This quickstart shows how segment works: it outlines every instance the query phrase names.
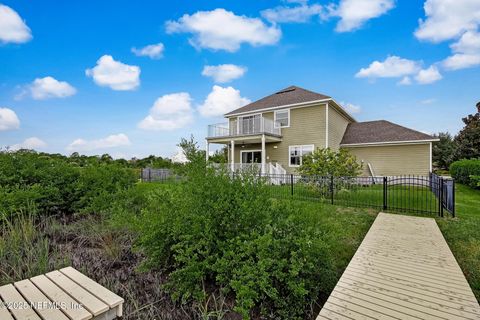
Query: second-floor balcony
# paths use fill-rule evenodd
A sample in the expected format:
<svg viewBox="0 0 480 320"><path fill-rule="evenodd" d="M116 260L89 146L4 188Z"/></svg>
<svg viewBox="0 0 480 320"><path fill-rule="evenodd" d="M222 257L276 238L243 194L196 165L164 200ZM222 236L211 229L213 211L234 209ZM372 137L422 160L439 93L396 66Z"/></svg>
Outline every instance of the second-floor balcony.
<svg viewBox="0 0 480 320"><path fill-rule="evenodd" d="M232 120L229 122L210 125L208 127L208 138L226 137L231 137L253 135L265 134L270 135L281 136L281 129L277 126L274 125L274 121L270 119L259 116L253 116L249 117L239 118L239 120Z"/></svg>

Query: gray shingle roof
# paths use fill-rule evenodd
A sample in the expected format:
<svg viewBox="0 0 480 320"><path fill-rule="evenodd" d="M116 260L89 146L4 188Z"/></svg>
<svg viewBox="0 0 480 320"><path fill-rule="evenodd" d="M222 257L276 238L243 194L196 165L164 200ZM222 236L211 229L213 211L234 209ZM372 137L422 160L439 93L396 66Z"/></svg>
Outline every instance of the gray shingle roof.
<svg viewBox="0 0 480 320"><path fill-rule="evenodd" d="M342 140L340 144L350 144L369 143L388 142L412 141L419 140L431 140L435 138L427 134L401 126L385 120L377 120L379 121L357 122L353 122L348 125Z"/></svg>
<svg viewBox="0 0 480 320"><path fill-rule="evenodd" d="M295 86L290 86L273 94L258 100L242 107L232 111L226 114L226 116L239 113L255 111L267 108L306 102L332 98L322 94L317 93Z"/></svg>

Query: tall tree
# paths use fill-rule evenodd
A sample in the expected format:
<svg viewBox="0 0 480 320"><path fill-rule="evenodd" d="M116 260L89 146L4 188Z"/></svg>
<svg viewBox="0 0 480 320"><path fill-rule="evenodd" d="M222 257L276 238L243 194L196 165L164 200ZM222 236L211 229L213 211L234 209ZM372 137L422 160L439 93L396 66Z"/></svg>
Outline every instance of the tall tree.
<svg viewBox="0 0 480 320"><path fill-rule="evenodd" d="M477 111L475 114L471 114L466 117L462 119L465 125L455 138L455 141L457 145L455 156L456 159L463 159L480 158L480 102L476 103Z"/></svg>
<svg viewBox="0 0 480 320"><path fill-rule="evenodd" d="M450 133L446 132L441 132L433 136L439 139L439 141L434 143L432 147L432 159L435 165L440 169L448 169L449 165L454 161L455 149L455 144Z"/></svg>

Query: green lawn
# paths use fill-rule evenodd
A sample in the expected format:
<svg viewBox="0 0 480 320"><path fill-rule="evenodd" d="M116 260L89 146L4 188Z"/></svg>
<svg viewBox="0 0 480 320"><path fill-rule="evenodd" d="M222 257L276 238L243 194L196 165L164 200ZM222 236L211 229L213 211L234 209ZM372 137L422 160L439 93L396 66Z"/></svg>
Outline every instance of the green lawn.
<svg viewBox="0 0 480 320"><path fill-rule="evenodd" d="M478 301L480 301L480 190L475 190L463 185L457 184L456 201L456 218L438 218L437 222L442 232L452 251L464 273Z"/></svg>

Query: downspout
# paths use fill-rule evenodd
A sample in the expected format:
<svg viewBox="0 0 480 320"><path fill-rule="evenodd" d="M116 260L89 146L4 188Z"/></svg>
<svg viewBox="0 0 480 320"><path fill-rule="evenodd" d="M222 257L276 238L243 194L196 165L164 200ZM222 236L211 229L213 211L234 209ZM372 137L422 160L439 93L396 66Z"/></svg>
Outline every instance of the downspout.
<svg viewBox="0 0 480 320"><path fill-rule="evenodd" d="M329 141L329 104L327 101L326 106L326 124L325 141L325 148L328 148L329 146L328 139Z"/></svg>

